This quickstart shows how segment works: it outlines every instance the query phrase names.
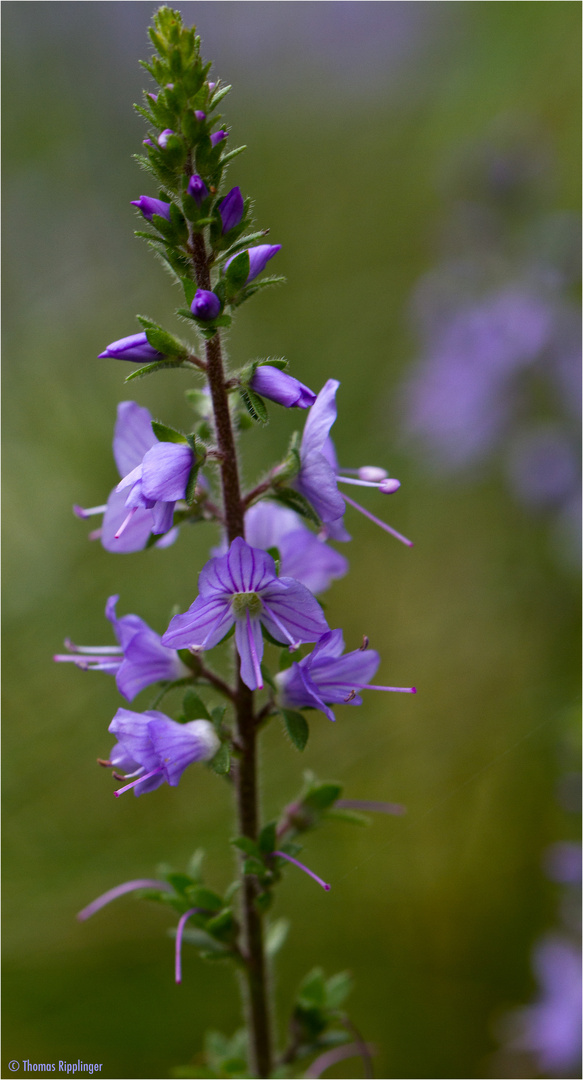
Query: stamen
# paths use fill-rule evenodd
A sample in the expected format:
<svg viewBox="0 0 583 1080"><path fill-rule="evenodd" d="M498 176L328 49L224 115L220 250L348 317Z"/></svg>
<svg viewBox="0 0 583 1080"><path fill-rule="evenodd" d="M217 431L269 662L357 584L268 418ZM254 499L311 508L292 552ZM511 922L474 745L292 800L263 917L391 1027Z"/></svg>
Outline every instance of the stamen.
<svg viewBox="0 0 583 1080"><path fill-rule="evenodd" d="M263 605L264 609L280 630L285 637L290 643L289 652L294 651L298 649L301 643L300 641L292 639L293 638L287 629L278 618L270 607L269 607L264 603Z"/></svg>
<svg viewBox="0 0 583 1080"><path fill-rule="evenodd" d="M395 478L387 478L379 483L378 490L383 494L391 494L396 492L401 487L401 482Z"/></svg>
<svg viewBox="0 0 583 1080"><path fill-rule="evenodd" d="M329 1050L322 1054L313 1061L303 1076L308 1080L318 1080L326 1070L335 1064L352 1057L361 1056L365 1061L377 1053L376 1048L373 1044L367 1044L352 1042Z"/></svg>
<svg viewBox="0 0 583 1080"><path fill-rule="evenodd" d="M388 472L381 467L373 466L366 466L358 468L340 468L339 472L359 477L359 479L378 483L388 477Z"/></svg>
<svg viewBox="0 0 583 1080"><path fill-rule="evenodd" d="M320 877L298 860L291 856L281 851L276 850L272 854L281 857L290 862L302 870L320 885L325 891L329 891L331 888L330 884L325 883Z"/></svg>
<svg viewBox="0 0 583 1080"><path fill-rule="evenodd" d="M133 507L114 536L114 539L119 539L131 520L138 508L137 507Z"/></svg>
<svg viewBox="0 0 583 1080"><path fill-rule="evenodd" d="M103 759L97 758L97 762L100 766L105 767L113 767L112 761Z"/></svg>
<svg viewBox="0 0 583 1080"><path fill-rule="evenodd" d="M367 635L363 635L363 638L362 643L360 647L360 651L365 651L369 646L369 638Z"/></svg>
<svg viewBox="0 0 583 1080"><path fill-rule="evenodd" d="M347 477L340 475L336 476L337 481L358 486L379 488L380 482L359 479Z"/></svg>
<svg viewBox="0 0 583 1080"><path fill-rule="evenodd" d="M105 512L107 508L106 504L99 506L88 508L83 508L77 504L73 504L73 512L78 518L83 519Z"/></svg>
<svg viewBox="0 0 583 1080"><path fill-rule="evenodd" d="M83 909L77 915L78 921L84 921L90 917L97 911L119 897L129 892L144 888L159 888L170 892L174 891L168 883L151 879L136 879L122 884L104 893Z"/></svg>
<svg viewBox="0 0 583 1080"><path fill-rule="evenodd" d="M123 653L123 650L121 646L88 647L75 645L68 637L64 642L66 648L72 652L89 655L93 654L106 656L111 655L118 655Z"/></svg>
<svg viewBox="0 0 583 1080"><path fill-rule="evenodd" d="M365 685L367 686L360 687L379 691L383 691L407 693L416 694L416 687L400 687L382 686L370 684Z"/></svg>
<svg viewBox="0 0 583 1080"><path fill-rule="evenodd" d="M413 547L413 542L408 539L399 533L386 523L376 517L343 493L341 493L343 499L369 519L379 526L387 532L409 547Z"/></svg>
<svg viewBox="0 0 583 1080"><path fill-rule="evenodd" d="M205 910L194 906L180 917L176 932L175 955L175 982L180 985L182 981L181 970L181 950L183 933L186 922L193 914L202 912Z"/></svg>
<svg viewBox="0 0 583 1080"><path fill-rule="evenodd" d="M246 623L249 643L254 671L257 684L257 689L263 689L263 682L260 663L256 651L254 638L252 630L249 610L247 607L246 614Z"/></svg>
<svg viewBox="0 0 583 1080"><path fill-rule="evenodd" d="M120 789L116 790L114 793L115 798L119 796L139 783L146 780L151 777L158 774L163 771L163 767L161 766L141 776L134 780L129 784Z"/></svg>
<svg viewBox="0 0 583 1080"><path fill-rule="evenodd" d="M344 799L336 800L335 807L342 809L348 809L361 810L365 812L378 812L395 815L402 815L406 813L406 807L401 804L397 804L381 801Z"/></svg>
<svg viewBox="0 0 583 1080"><path fill-rule="evenodd" d="M92 530L88 535L88 540L92 541L101 539L103 529L99 528L100 529Z"/></svg>
<svg viewBox="0 0 583 1080"><path fill-rule="evenodd" d="M348 703L356 697L356 690L352 689L349 694L344 700L344 703Z"/></svg>

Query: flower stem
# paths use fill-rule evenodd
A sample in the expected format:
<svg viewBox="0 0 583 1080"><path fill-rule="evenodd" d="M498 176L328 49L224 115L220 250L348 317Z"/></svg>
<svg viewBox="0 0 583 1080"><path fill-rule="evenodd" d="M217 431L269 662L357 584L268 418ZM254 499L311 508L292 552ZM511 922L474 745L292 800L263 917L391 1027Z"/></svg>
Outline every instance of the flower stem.
<svg viewBox="0 0 583 1080"><path fill-rule="evenodd" d="M272 1070L272 1044L262 917L255 904L257 889L254 879L244 875L241 868L241 914L244 934L243 953L245 958L247 1023L249 1028L250 1066L253 1074L259 1078L268 1078ZM237 455L224 371L220 336L218 332L206 343L206 371L213 407L217 445L220 453L220 470L222 487L224 520L229 544L238 537L244 538L244 507L241 496ZM256 738L257 734L252 691L244 684L239 674L234 700L236 720L236 735L239 757L234 769L239 834L255 840L258 834L258 794ZM203 235L195 232L190 240L189 248L199 289L211 289L209 263Z"/></svg>

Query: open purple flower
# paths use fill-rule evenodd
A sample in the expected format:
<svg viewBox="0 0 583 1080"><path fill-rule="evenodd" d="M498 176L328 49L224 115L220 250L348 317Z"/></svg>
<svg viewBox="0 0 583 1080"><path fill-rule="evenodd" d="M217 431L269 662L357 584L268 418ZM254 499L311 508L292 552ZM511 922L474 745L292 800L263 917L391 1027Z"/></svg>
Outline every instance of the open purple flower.
<svg viewBox="0 0 583 1080"><path fill-rule="evenodd" d="M148 410L132 402L121 402L118 407L113 443L113 453L122 481L123 489L116 488L111 492L106 505L86 509L75 507L76 515L85 518L103 512L102 528L91 536L100 539L106 550L118 553L127 553L142 550L152 534L166 534L158 543L162 547L172 542L176 534L171 530L173 509L176 500L183 497L188 479L186 469L190 455L189 473L193 458L190 448L179 444L159 443L152 430L152 417ZM131 484L129 495L124 489ZM176 454L175 450L188 452Z"/></svg>
<svg viewBox="0 0 583 1080"><path fill-rule="evenodd" d="M105 351L99 354L99 358L113 358L126 360L143 364L162 360L164 355L149 344L145 332L140 332L115 341L106 347Z"/></svg>
<svg viewBox="0 0 583 1080"><path fill-rule="evenodd" d="M191 764L198 761L206 761L214 757L221 743L211 723L207 720L201 719L182 724L172 720L163 713L153 710L141 714L120 707L109 727L109 731L117 737L118 741L114 747L109 762L101 763L129 771L123 779L131 779L131 783L116 791L116 797L133 787L136 796L155 789L166 781L171 786L177 786L183 772Z"/></svg>
<svg viewBox="0 0 583 1080"><path fill-rule="evenodd" d="M230 190L223 200L220 202L218 207L222 224L222 233L225 234L240 223L243 216L244 208L244 202L240 188L237 186Z"/></svg>
<svg viewBox="0 0 583 1080"><path fill-rule="evenodd" d="M264 270L267 263L277 252L281 250L282 245L259 245L252 248L246 249L249 256L249 260L250 270L245 283L248 284ZM237 253L229 258L225 264L225 270L233 260L241 253Z"/></svg>
<svg viewBox="0 0 583 1080"><path fill-rule="evenodd" d="M307 528L300 517L294 511L269 500L263 500L249 508L245 516L246 539L251 546L266 550L276 546L280 555L280 575L294 578L315 594L325 591L333 581L345 575L348 570L348 562L345 557L331 547Z"/></svg>
<svg viewBox="0 0 583 1080"><path fill-rule="evenodd" d="M262 625L275 640L296 649L300 643L316 641L328 628L320 606L305 586L291 578L277 578L274 561L266 552L252 547L239 537L232 542L227 555L212 558L202 570L199 579L199 595L187 613L175 616L162 639L163 644L176 648L186 647L196 650L211 649L222 640L235 624L235 639L241 662L241 678L250 689L261 689L263 685L260 665L263 654Z"/></svg>
<svg viewBox="0 0 583 1080"><path fill-rule="evenodd" d="M136 615L132 614L117 618L115 609L119 596L111 596L106 603L105 615L111 622L118 646L90 647L78 646L67 640L66 647L70 650L69 654L53 656L56 662L72 662L82 669L103 671L115 676L118 690L129 702L145 687L160 681L173 681L189 675L189 671L179 658L177 652L162 645L160 636Z"/></svg>
<svg viewBox="0 0 583 1080"><path fill-rule="evenodd" d="M204 200L208 198L209 192L202 178L197 173L191 177L188 183L187 192L191 197L193 197L199 207Z"/></svg>
<svg viewBox="0 0 583 1080"><path fill-rule="evenodd" d="M316 394L298 380L278 368L262 364L257 367L249 385L255 392L285 407L296 407L304 409L311 407L316 400Z"/></svg>
<svg viewBox="0 0 583 1080"><path fill-rule="evenodd" d="M212 291L198 288L191 305L191 312L198 318L204 320L213 320L220 314L221 308L221 302L218 296Z"/></svg>
<svg viewBox="0 0 583 1080"><path fill-rule="evenodd" d="M145 196L140 196L139 200L133 200L130 204L137 207L148 221L152 221L153 215L155 214L170 220L170 203L162 200Z"/></svg>
<svg viewBox="0 0 583 1080"><path fill-rule="evenodd" d="M380 663L380 656L376 651L365 648L343 655L344 643L341 630L337 629L327 633L319 640L311 654L276 676L281 703L284 708L297 709L311 707L322 711L332 722L336 719L329 705L345 703L355 705L363 704L358 691L364 689L416 693L415 688L375 686L369 684Z"/></svg>

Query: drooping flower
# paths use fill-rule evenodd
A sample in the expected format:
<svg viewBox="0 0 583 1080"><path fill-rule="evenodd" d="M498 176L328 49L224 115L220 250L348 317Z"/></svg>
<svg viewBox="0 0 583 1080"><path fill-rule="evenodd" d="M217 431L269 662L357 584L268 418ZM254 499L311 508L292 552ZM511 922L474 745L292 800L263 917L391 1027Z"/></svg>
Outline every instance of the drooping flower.
<svg viewBox="0 0 583 1080"><path fill-rule="evenodd" d="M158 215L170 220L170 203L157 199L146 196L140 196L139 200L132 200L130 204L137 207L148 221L152 221L154 214Z"/></svg>
<svg viewBox="0 0 583 1080"><path fill-rule="evenodd" d="M228 134L226 130L222 129L218 131L211 134L210 137L211 144L213 148L219 143L226 138Z"/></svg>
<svg viewBox="0 0 583 1080"><path fill-rule="evenodd" d="M252 248L246 249L249 256L249 263L250 267L246 282L247 285L264 270L267 263L277 252L281 250L282 245L259 245ZM229 258L225 264L225 270L233 260L241 253L237 253Z"/></svg>
<svg viewBox="0 0 583 1080"><path fill-rule="evenodd" d="M194 762L211 760L219 749L220 741L211 723L207 720L201 719L182 724L172 720L163 713L153 710L141 714L120 707L108 729L118 740L112 751L109 762L102 762L118 769L123 768L129 772L123 779L132 779L130 783L115 792L116 797L133 787L136 796L154 790L166 781L171 786L177 786L184 770Z"/></svg>
<svg viewBox="0 0 583 1080"><path fill-rule="evenodd" d="M316 394L298 380L278 368L267 365L259 365L256 369L249 385L252 390L273 401L286 407L295 407L306 409L313 405L316 399Z"/></svg>
<svg viewBox="0 0 583 1080"><path fill-rule="evenodd" d="M343 522L346 502L409 547L413 543L350 498L338 491L338 482L375 488L384 494L394 493L400 486L400 481L388 478L386 471L371 466L363 467L364 477L375 477L375 479L343 476L340 472L333 443L329 435L337 414L335 395L340 384L337 380L329 379L318 395L306 421L300 447L300 469L292 485L308 500L324 524L327 535L333 539L345 541L350 539ZM359 475L362 470L355 470Z"/></svg>
<svg viewBox="0 0 583 1080"><path fill-rule="evenodd" d="M303 584L315 595L325 591L333 581L344 576L348 570L348 560L308 528L294 511L269 500L263 500L248 509L245 516L246 539L251 546L267 550L273 547L278 549L280 556L280 574L284 577L291 577Z"/></svg>
<svg viewBox="0 0 583 1080"><path fill-rule="evenodd" d="M291 578L277 578L273 559L265 552L252 547L240 538L235 538L226 555L211 558L199 575L199 595L187 613L175 616L162 639L162 644L177 648L186 647L198 650L210 649L220 642L235 624L235 639L241 662L241 678L250 689L260 689L263 685L260 665L263 654L262 624L274 640L295 648L302 642L316 641L328 628L320 606L305 586Z"/></svg>
<svg viewBox="0 0 583 1080"><path fill-rule="evenodd" d="M117 646L90 647L78 646L67 640L66 647L70 650L69 654L54 656L54 660L60 662L72 662L84 670L98 670L114 675L118 689L129 702L145 687L161 681L173 681L187 676L189 672L178 656L177 652L162 645L160 636L137 615L131 614L118 618L115 612L118 596L110 596L106 604L105 614L112 625L115 636L118 642Z"/></svg>
<svg viewBox="0 0 583 1080"><path fill-rule="evenodd" d="M222 233L225 234L240 223L243 216L244 208L244 202L240 188L237 186L230 190L218 206L222 224Z"/></svg>
<svg viewBox="0 0 583 1080"><path fill-rule="evenodd" d="M105 351L99 354L99 358L113 358L126 360L143 364L157 361L163 359L164 354L160 352L148 343L146 332L140 332L115 341L106 347Z"/></svg>
<svg viewBox="0 0 583 1080"><path fill-rule="evenodd" d="M218 296L212 291L198 288L191 305L191 310L196 317L203 320L210 320L214 319L220 314L221 308L221 302Z"/></svg>
<svg viewBox="0 0 583 1080"><path fill-rule="evenodd" d="M159 443L152 430L152 417L148 410L132 402L121 402L118 406L113 443L113 453L124 486L121 491L117 486L111 493L106 505L86 509L75 507L75 513L83 519L98 513L104 514L101 529L91 535L100 539L106 550L116 553L126 553L142 550L152 534L165 534L157 544L165 546L174 540L176 533L171 529L173 508L176 500L183 497L188 460L185 453L176 454L175 450L186 451L191 455L189 471L193 461L192 452L189 447L178 444ZM123 489L132 483L129 494Z"/></svg>
<svg viewBox="0 0 583 1080"><path fill-rule="evenodd" d="M205 199L208 198L209 192L202 178L197 174L190 177L187 188L187 193L194 198L199 207Z"/></svg>
<svg viewBox="0 0 583 1080"><path fill-rule="evenodd" d="M411 693L416 693L415 688L379 686L369 684L380 663L380 656L376 651L363 648L343 655L344 643L341 630L337 629L325 634L318 642L310 655L275 676L282 706L292 709L311 707L320 710L331 720L335 720L334 714L328 705L345 703L355 705L363 704L358 691L365 689Z"/></svg>

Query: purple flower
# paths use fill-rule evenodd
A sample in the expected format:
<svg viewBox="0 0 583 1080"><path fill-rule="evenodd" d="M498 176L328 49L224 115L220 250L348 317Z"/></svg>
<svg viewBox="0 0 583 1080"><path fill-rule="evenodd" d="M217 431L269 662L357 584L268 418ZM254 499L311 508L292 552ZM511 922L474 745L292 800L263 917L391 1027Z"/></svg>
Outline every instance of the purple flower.
<svg viewBox="0 0 583 1080"><path fill-rule="evenodd" d="M170 137L175 135L175 132L171 129L164 129L158 137L158 144L160 148L164 149L167 145L168 141Z"/></svg>
<svg viewBox="0 0 583 1080"><path fill-rule="evenodd" d="M203 289L198 289L191 304L191 310L196 317L203 320L213 320L220 314L221 308L221 302L218 296L214 292Z"/></svg>
<svg viewBox="0 0 583 1080"><path fill-rule="evenodd" d="M160 637L138 616L132 614L117 618L115 609L119 596L111 596L107 601L105 613L112 625L119 646L89 647L78 646L67 640L65 644L71 654L54 656L54 660L60 662L72 662L84 670L100 670L115 676L118 690L130 702L146 686L161 681L173 681L189 675L189 671L179 658L177 652L162 646Z"/></svg>
<svg viewBox="0 0 583 1080"><path fill-rule="evenodd" d="M148 449L140 463L126 475L118 485L115 491L120 492L130 488L124 504L129 510L129 515L119 529L115 538L119 538L132 516L139 509L152 510L152 533L157 534L166 533L172 526L173 514L176 501L184 499L190 474L194 461L194 454L189 445L156 441L155 445Z"/></svg>
<svg viewBox="0 0 583 1080"><path fill-rule="evenodd" d="M345 575L348 570L348 563L345 557L328 545L303 524L302 519L292 510L267 500L262 500L247 511L245 517L246 539L251 546L266 550L272 547L278 548L280 555L280 572L282 576L294 578L315 594L325 591L332 581Z"/></svg>
<svg viewBox="0 0 583 1080"><path fill-rule="evenodd" d="M316 399L316 394L298 380L278 368L267 365L258 365L249 385L252 390L285 407L296 407L304 409L312 406Z"/></svg>
<svg viewBox="0 0 583 1080"><path fill-rule="evenodd" d="M204 111L200 110L195 110L194 114L197 121L202 122L206 119L206 114Z"/></svg>
<svg viewBox="0 0 583 1080"><path fill-rule="evenodd" d="M137 207L148 221L152 221L153 215L156 214L170 220L170 203L157 199L146 196L140 196L139 200L133 200L130 204Z"/></svg>
<svg viewBox="0 0 583 1080"><path fill-rule="evenodd" d="M100 538L105 549L117 553L127 553L142 550L162 518L169 516L158 506L156 522L152 506L128 504L126 493L115 488L111 493L105 506L94 507L89 509L75 508L76 515L84 518L100 513L104 515L101 529L91 535L95 538ZM159 444L152 430L152 418L147 408L138 406L135 402L121 402L118 406L113 443L113 453L119 473L123 478L140 467L148 451L159 446L165 447L179 444ZM146 467L146 487L151 490L148 480L160 479L159 469ZM158 546L166 546L175 539L176 532L172 529L158 542ZM157 461L158 466L164 465L164 461ZM162 459L166 453L162 450Z"/></svg>
<svg viewBox="0 0 583 1080"><path fill-rule="evenodd" d="M146 333L140 332L115 341L108 346L105 351L99 354L99 358L111 358L127 360L136 363L150 363L163 359L164 354L160 352L148 343Z"/></svg>
<svg viewBox="0 0 583 1080"><path fill-rule="evenodd" d="M310 707L320 710L331 720L335 720L334 714L328 705L346 703L356 705L363 704L358 691L365 688L408 693L416 693L415 688L372 686L369 681L374 675L380 662L379 653L365 648L343 655L344 645L341 629L328 632L319 640L311 654L276 676L281 703L284 708L298 709Z"/></svg>
<svg viewBox="0 0 583 1080"><path fill-rule="evenodd" d="M228 134L226 130L220 130L210 135L210 139L212 147L214 147L219 143L226 138Z"/></svg>
<svg viewBox="0 0 583 1080"><path fill-rule="evenodd" d="M187 191L190 196L193 197L199 207L206 198L208 198L209 192L202 178L197 173L190 178L188 184Z"/></svg>
<svg viewBox="0 0 583 1080"><path fill-rule="evenodd" d="M241 662L241 678L250 689L260 689L263 685L260 667L263 651L262 625L275 640L295 648L302 642L316 641L329 628L317 602L305 586L291 578L277 578L273 559L265 552L252 547L240 538L235 538L226 555L212 558L203 569L199 577L199 595L187 613L175 616L162 639L163 644L176 648L187 647L197 650L209 649L220 642L235 624L235 639Z"/></svg>
<svg viewBox="0 0 583 1080"><path fill-rule="evenodd" d="M136 796L155 789L166 781L171 786L177 786L183 772L193 762L210 760L219 749L220 741L209 721L201 719L182 724L172 720L156 709L141 714L120 707L108 729L119 740L113 749L108 765L129 770L129 775L122 778L133 781L114 793L118 796L133 787Z"/></svg>
<svg viewBox="0 0 583 1080"><path fill-rule="evenodd" d="M246 285L250 282L264 270L267 263L277 252L281 250L282 245L259 245L250 249L246 249L249 256L250 271L246 280ZM225 270L233 260L241 253L239 252L228 259L225 264Z"/></svg>
<svg viewBox="0 0 583 1080"><path fill-rule="evenodd" d="M218 206L219 211L222 223L222 233L225 234L240 223L244 212L244 201L239 187L233 187L228 193Z"/></svg>

